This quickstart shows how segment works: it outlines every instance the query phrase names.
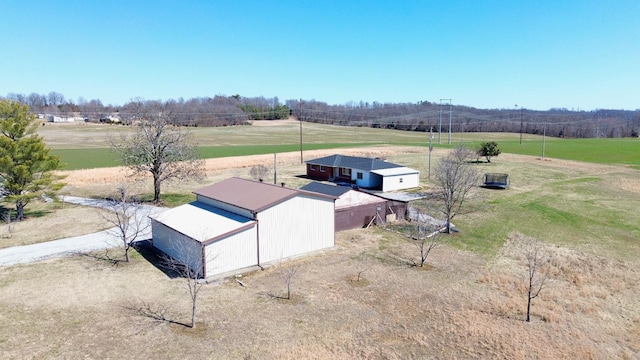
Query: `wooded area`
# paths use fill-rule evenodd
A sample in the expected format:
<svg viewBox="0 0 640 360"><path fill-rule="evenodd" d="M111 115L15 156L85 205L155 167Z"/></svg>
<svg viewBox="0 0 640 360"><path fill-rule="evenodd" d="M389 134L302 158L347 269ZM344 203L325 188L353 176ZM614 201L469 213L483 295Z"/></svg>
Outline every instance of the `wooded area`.
<svg viewBox="0 0 640 360"><path fill-rule="evenodd" d="M176 124L188 126L223 126L247 124L251 120L274 120L292 116L303 121L346 126L368 127L427 132L432 129L436 133L461 132L505 132L535 134L557 137L578 138L601 138L638 137L640 126L640 110L601 109L590 111L556 108L545 111L530 110L516 106L510 109L481 109L460 105L423 101L412 103L351 102L340 105L332 105L316 100L286 100L284 104L277 98L231 96L217 95L213 97L201 97L185 100L181 98L163 101L155 100L133 99L123 106L105 105L98 99L88 100L81 97L75 102L56 92L45 94L32 93L28 95L12 93L7 94L6 98L27 104L34 113L64 116L81 116L87 121L96 121L115 116L126 124L133 121L134 110L141 103L161 103L172 112L172 121Z"/></svg>

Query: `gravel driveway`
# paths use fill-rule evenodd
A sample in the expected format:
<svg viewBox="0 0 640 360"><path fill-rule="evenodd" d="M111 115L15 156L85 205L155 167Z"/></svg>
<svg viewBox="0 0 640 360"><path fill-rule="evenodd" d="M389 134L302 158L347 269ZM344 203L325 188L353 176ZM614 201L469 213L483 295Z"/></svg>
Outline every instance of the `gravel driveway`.
<svg viewBox="0 0 640 360"><path fill-rule="evenodd" d="M108 229L99 232L68 238L28 245L0 249L0 266L9 266L17 264L28 263L50 258L82 253L121 246L119 239L114 236L113 230ZM69 203L85 206L108 208L108 204L107 200L100 200L83 198L71 196L64 196L62 200ZM148 216L154 214L164 211L166 208L144 205L139 205L140 207L136 213L140 220L149 225ZM138 241L151 239L151 227L147 226L145 231L140 234L135 241Z"/></svg>

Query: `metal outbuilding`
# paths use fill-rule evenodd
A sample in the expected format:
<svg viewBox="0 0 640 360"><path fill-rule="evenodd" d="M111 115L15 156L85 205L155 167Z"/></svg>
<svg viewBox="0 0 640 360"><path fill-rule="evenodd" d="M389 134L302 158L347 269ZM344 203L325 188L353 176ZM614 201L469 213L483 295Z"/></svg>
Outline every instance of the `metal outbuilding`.
<svg viewBox="0 0 640 360"><path fill-rule="evenodd" d="M195 202L168 210L152 217L153 246L194 269L200 269L203 277L226 273L238 272L248 267L265 265L269 263L334 246L335 242L334 202L337 197L238 178L231 178L194 191L197 197Z"/></svg>

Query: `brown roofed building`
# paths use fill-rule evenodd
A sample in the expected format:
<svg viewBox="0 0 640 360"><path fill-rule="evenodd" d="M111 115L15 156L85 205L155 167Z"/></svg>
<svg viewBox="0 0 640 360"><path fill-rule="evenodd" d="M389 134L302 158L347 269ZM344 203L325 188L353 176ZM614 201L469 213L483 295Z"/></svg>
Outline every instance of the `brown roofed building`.
<svg viewBox="0 0 640 360"><path fill-rule="evenodd" d="M275 261L334 246L335 225L334 220L335 196L321 194L238 178L231 178L194 191L197 197L195 202L168 210L152 218L153 243L155 247L175 258L189 264L192 269L202 269L202 277L220 274L233 273L252 266L261 266ZM184 249L189 249L186 255Z"/></svg>

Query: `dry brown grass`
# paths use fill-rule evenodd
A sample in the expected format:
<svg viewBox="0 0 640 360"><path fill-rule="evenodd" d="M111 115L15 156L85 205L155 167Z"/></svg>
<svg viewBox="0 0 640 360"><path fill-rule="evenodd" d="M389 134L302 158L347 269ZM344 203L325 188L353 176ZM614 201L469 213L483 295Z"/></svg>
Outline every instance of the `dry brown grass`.
<svg viewBox="0 0 640 360"><path fill-rule="evenodd" d="M490 259L444 245L429 256L427 270L408 265L418 257L415 247L397 234L379 229L360 229L337 233L337 248L294 261L300 267L292 282L293 298L290 302L268 295L285 293L285 286L276 267L244 275L242 287L230 279L205 285L199 298L198 327L195 331L176 323L189 322L189 294L183 279L172 279L137 253L131 264L113 263L85 256L54 259L32 264L3 268L0 272L0 355L8 359L37 358L109 358L326 359L491 358L522 359L635 359L640 351L640 263L616 260L571 248L548 244L545 249L553 256L552 281L533 302L531 323L523 322L526 303L523 257L517 241L507 241L497 256ZM109 194L123 178L117 169L69 172L67 193L75 195ZM273 155L251 157L208 160L206 184L232 176L247 177L251 166L261 163L271 166ZM299 153L278 154L278 179L294 187L301 183ZM382 147L358 150L360 155L390 156L396 162L416 157L416 149L394 150ZM591 171L582 164L553 161L543 163L563 172L580 174ZM187 191L202 184L170 184L167 192ZM513 193L528 191L535 185L523 181L514 184ZM625 172L619 168L595 165L601 173ZM620 180L635 189L639 183L625 173ZM501 156L504 161L530 161L527 157ZM309 157L332 154L327 152L305 152ZM147 192L149 184L140 183L137 191ZM66 216L77 220L85 215L81 212ZM91 224L82 227L90 233ZM426 174L425 163L419 169ZM159 316L171 321L158 321Z"/></svg>
<svg viewBox="0 0 640 360"><path fill-rule="evenodd" d="M27 219L20 222L15 221L10 223L2 222L0 226L0 248L32 244L82 235L108 228L109 226L99 210L61 202L56 204L46 203L34 203L30 205ZM40 216L31 215L42 211Z"/></svg>
<svg viewBox="0 0 640 360"><path fill-rule="evenodd" d="M497 358L520 359L633 358L639 352L640 318L637 311L639 271L637 265L610 261L552 246L548 248L556 257L554 280L534 302L532 323L523 322L523 310L526 303L521 283L522 265L517 246L509 241L500 256L490 264L475 255L444 246L431 255L429 271L410 266L408 260L415 257L415 248L402 239L380 229L338 232L338 248L296 261L299 270L293 280L293 300L276 299L268 294L284 293L285 286L275 267L245 275L242 280L246 288L231 280L207 284L201 291L198 328L194 331L178 324L154 319L152 314L161 314L172 322L185 323L189 321L189 300L184 280L170 278L143 258L137 255L132 264L115 266L91 257L73 257L5 268L0 275L0 319L4 325L0 330L3 358L179 358L328 359L379 358L396 359L419 358ZM354 287L353 278L364 265L364 283Z"/></svg>

